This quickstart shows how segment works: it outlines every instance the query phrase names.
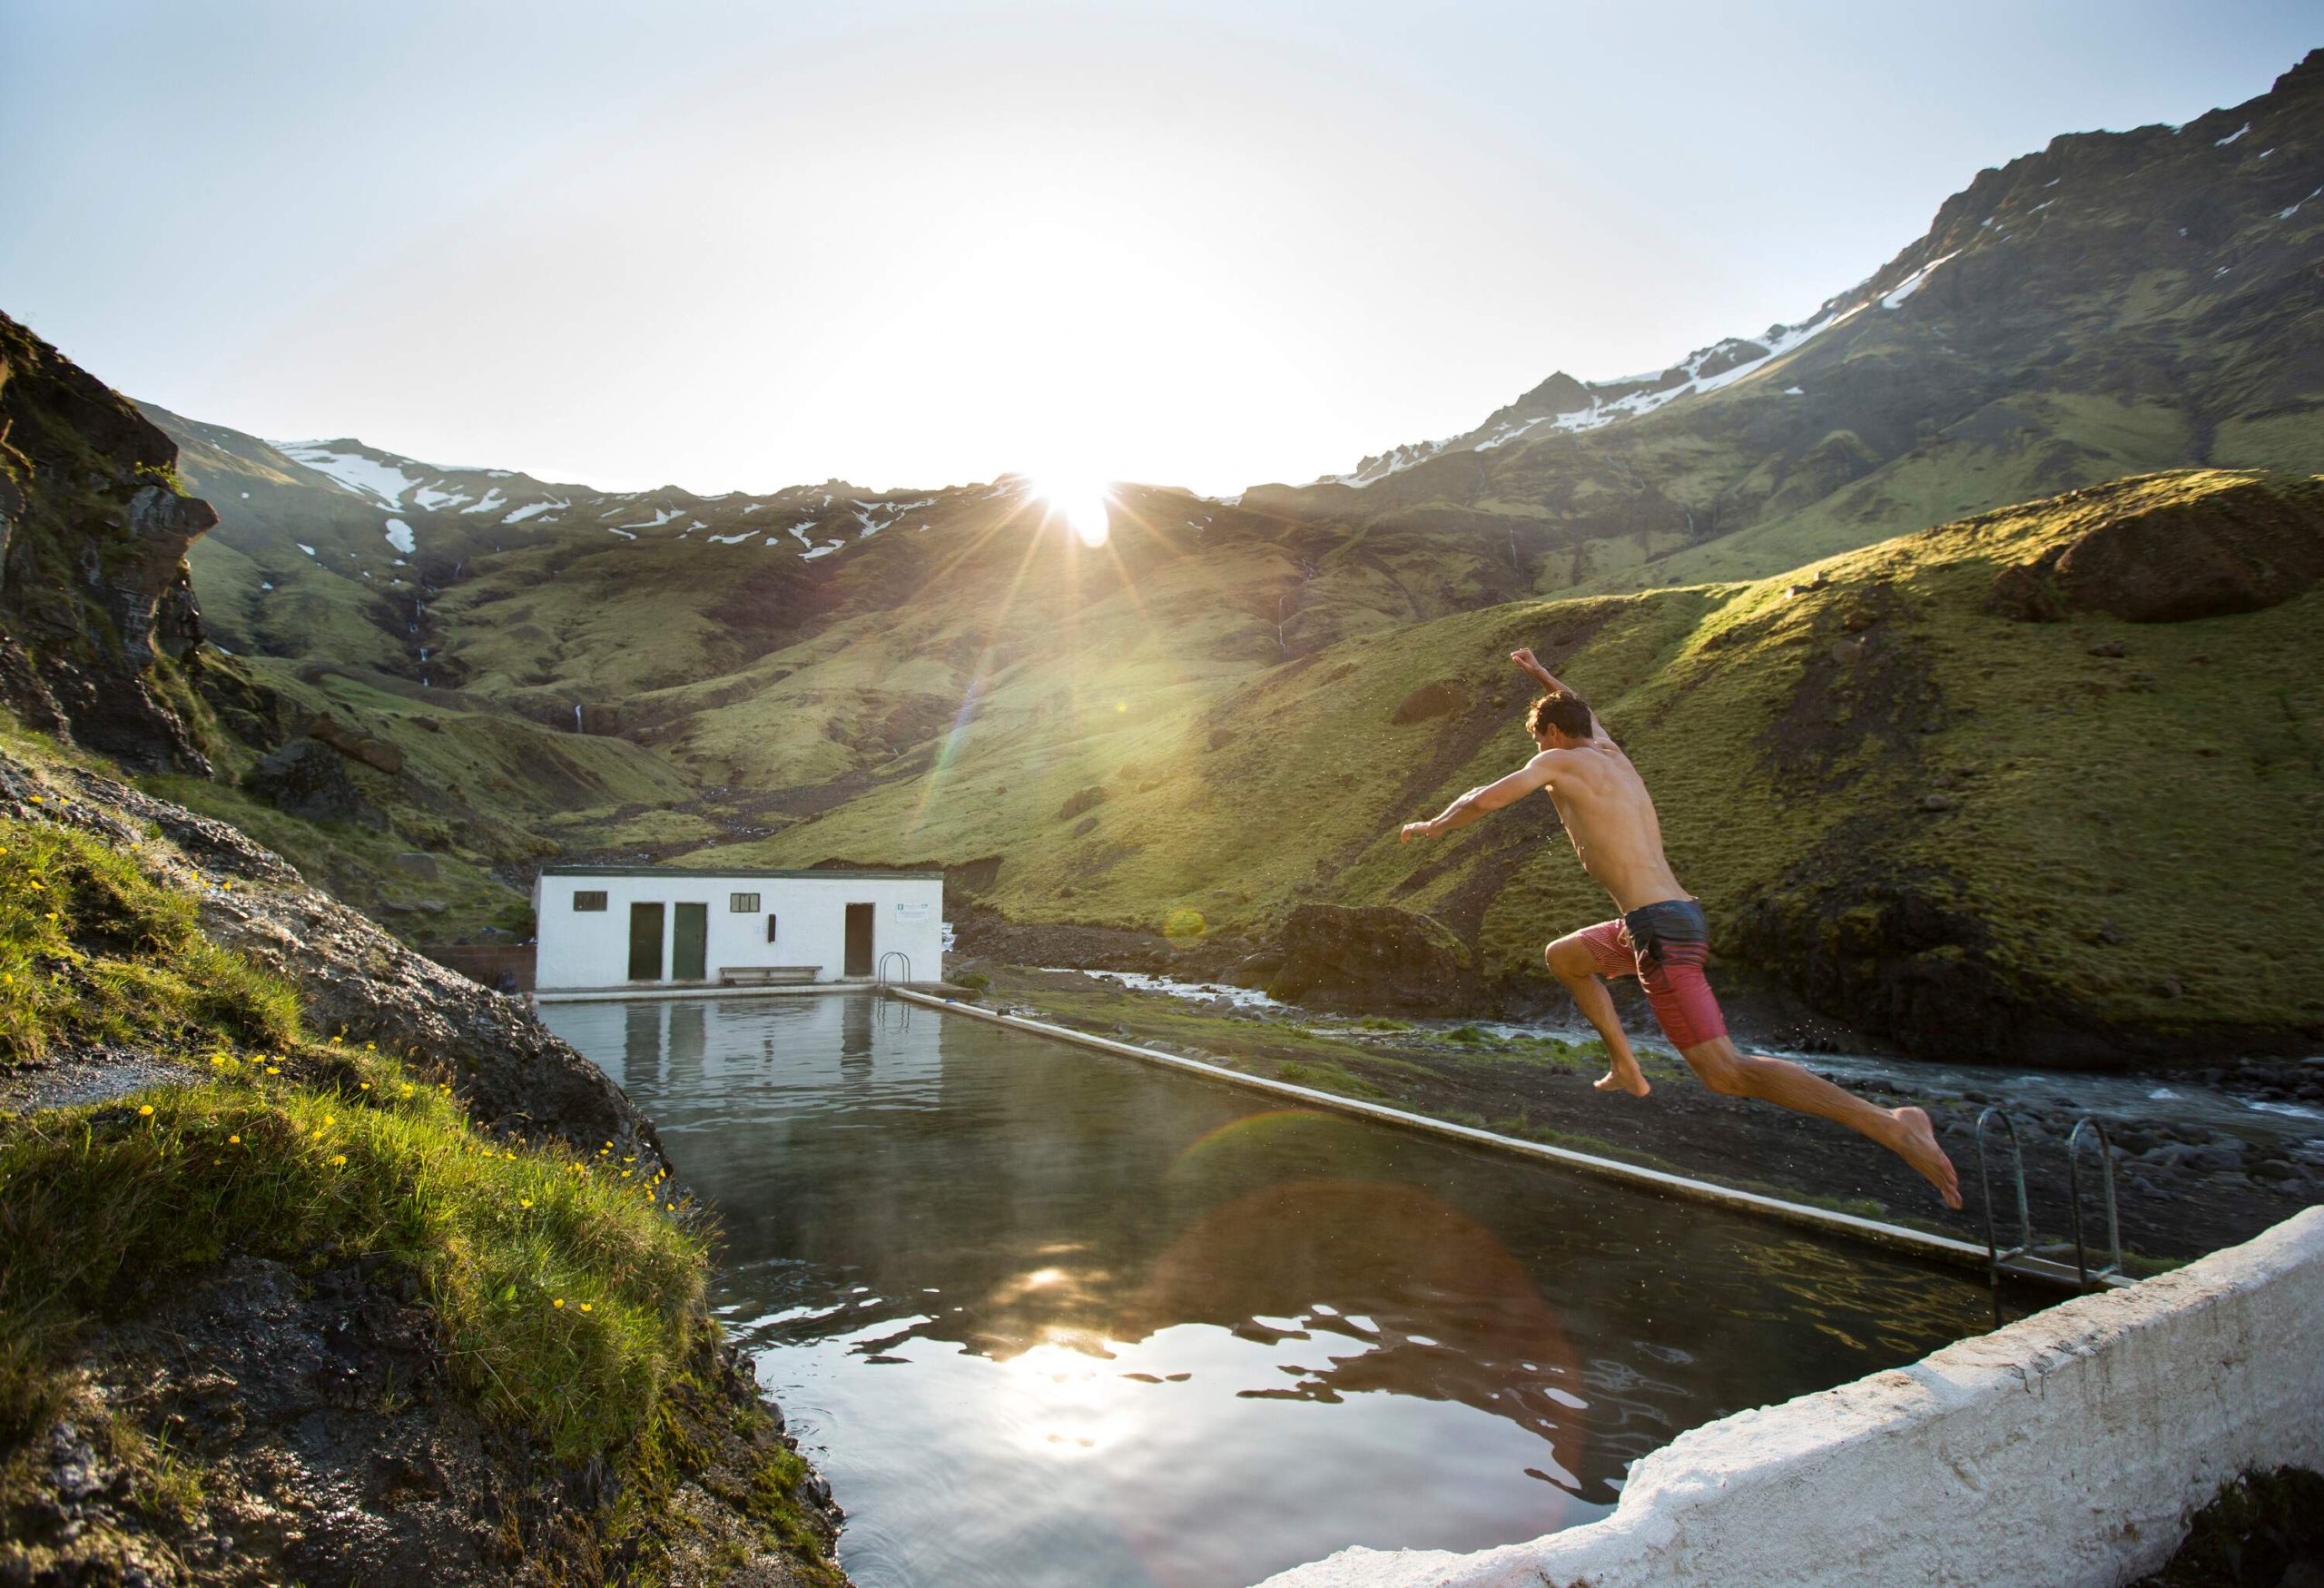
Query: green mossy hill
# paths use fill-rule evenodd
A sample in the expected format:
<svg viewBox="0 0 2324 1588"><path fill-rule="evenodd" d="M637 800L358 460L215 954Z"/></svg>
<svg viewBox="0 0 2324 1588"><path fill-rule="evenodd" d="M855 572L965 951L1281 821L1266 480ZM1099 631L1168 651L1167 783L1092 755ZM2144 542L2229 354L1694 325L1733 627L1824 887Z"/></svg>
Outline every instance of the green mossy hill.
<svg viewBox="0 0 2324 1588"><path fill-rule="evenodd" d="M54 1066L94 1073L90 1100L0 1117L0 1575L143 1571L177 1581L237 1583L309 1577L328 1558L448 1582L713 1581L756 1568L753 1582L839 1583L823 1524L801 1498L808 1474L753 1396L740 1391L703 1306L706 1223L649 1159L487 1133L465 1111L451 1055L394 1055L304 1031L294 991L202 934L193 899L166 880L164 843L113 848L84 832L0 818L0 1086L35 1103ZM256 1510L317 1499L320 1484L362 1516L287 1530L251 1526ZM202 1372L160 1340L225 1329ZM434 1471L406 1511L376 1464ZM313 1411L344 1421L334 1445L300 1421ZM336 1390L305 1389L324 1357Z"/></svg>
<svg viewBox="0 0 2324 1588"><path fill-rule="evenodd" d="M1522 763L1528 684L1504 658L1525 645L1591 699L1653 787L1678 873L1709 905L1724 962L1755 968L1823 1011L1933 1058L2122 1061L2139 1052L2220 1047L2324 1030L2324 979L2303 945L2324 930L2324 909L2306 883L2324 855L2324 590L2257 573L2275 606L2175 622L2132 622L2086 603L2028 622L2015 593L2026 577L2054 581L2115 536L2165 521L2186 544L2240 545L2238 526L2273 524L2290 557L2324 536L2317 480L2233 471L2185 471L2120 481L1903 538L1771 580L1586 599L1510 604L1335 646L1213 696L1148 705L1111 731L1068 732L1101 714L968 735L940 768L877 790L767 840L697 855L781 863L1002 855L990 901L1011 916L1159 930L1174 910L1204 912L1211 930L1262 936L1300 898L1395 905L1435 916L1472 945L1488 977L1531 978L1542 941L1610 912L1540 798L1431 844L1399 845L1396 826ZM1108 794L1073 823L1059 816L1060 789L1096 785Z"/></svg>

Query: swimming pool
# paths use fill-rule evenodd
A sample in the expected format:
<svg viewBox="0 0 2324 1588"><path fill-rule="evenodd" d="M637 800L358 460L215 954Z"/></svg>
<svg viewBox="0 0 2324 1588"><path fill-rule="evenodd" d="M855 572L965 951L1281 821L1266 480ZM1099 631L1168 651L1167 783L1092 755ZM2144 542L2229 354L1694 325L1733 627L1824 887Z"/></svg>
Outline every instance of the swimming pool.
<svg viewBox="0 0 2324 1588"><path fill-rule="evenodd" d="M1901 1364L1985 1326L1985 1294L1971 1277L1393 1128L1310 1110L1009 1029L845 996L549 1005L543 1020L604 1067L651 1114L687 1181L719 1208L727 1235L712 1300L851 1514L840 1553L862 1588L1232 1588L1350 1544L1476 1549L1595 1519L1615 1502L1627 1464L1697 1424Z"/></svg>

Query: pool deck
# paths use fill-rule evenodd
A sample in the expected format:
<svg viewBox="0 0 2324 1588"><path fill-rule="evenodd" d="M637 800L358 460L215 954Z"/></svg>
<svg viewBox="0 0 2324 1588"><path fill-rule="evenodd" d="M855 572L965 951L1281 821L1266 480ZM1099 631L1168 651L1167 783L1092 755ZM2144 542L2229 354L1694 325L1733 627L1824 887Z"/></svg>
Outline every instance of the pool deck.
<svg viewBox="0 0 2324 1588"><path fill-rule="evenodd" d="M1501 1134L1308 1087L1256 1075L893 984L879 989L891 997L1161 1066L1297 1102L1590 1173L1667 1196L1679 1197L1960 1267L1984 1269L1989 1258L1984 1245L1739 1189L1577 1150ZM2073 1266L2027 1256L2003 1262L2003 1270L2016 1278L2075 1289L2080 1283ZM2110 1289L2132 1283L2122 1277L2109 1277L2102 1283Z"/></svg>

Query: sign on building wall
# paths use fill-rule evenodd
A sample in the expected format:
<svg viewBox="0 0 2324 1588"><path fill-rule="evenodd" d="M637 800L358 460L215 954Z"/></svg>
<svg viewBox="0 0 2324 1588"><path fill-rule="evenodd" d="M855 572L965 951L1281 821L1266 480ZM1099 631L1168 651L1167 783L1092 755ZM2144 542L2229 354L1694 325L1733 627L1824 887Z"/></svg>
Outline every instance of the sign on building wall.
<svg viewBox="0 0 2324 1588"><path fill-rule="evenodd" d="M895 905L898 921L904 922L925 922L931 919L932 905L925 902L900 902Z"/></svg>

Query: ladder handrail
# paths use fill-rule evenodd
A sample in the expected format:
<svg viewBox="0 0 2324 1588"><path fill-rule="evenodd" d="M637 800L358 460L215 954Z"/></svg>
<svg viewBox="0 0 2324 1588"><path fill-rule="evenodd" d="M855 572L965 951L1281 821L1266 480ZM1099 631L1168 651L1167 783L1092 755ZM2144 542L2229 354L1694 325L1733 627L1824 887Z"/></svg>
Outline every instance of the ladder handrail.
<svg viewBox="0 0 2324 1588"><path fill-rule="evenodd" d="M901 961L902 969L899 984L909 984L913 979L911 962L909 956L901 951L891 950L882 953L877 962L876 977L878 984L884 987L889 983L888 964L891 960Z"/></svg>
<svg viewBox="0 0 2324 1588"><path fill-rule="evenodd" d="M2033 1237L2021 1143L2013 1119L1997 1106L1988 1106L1978 1117L1974 1135L1977 1154L1988 1260L1988 1275L1998 1316L2001 1263L2031 1253ZM1986 1125L1997 1119L2007 1132L2020 1224L2020 1244L2004 1252L1998 1247L1985 1143Z"/></svg>
<svg viewBox="0 0 2324 1588"><path fill-rule="evenodd" d="M2082 1289L2088 1290L2093 1275L2088 1264L2083 1229L2080 1175L2080 1146L2085 1129L2093 1133L2098 1142L2111 1263L2094 1272L2099 1281L2123 1273L2123 1258L2117 1215L2112 1143L2102 1124L2093 1116L2083 1116L2073 1128L2067 1140L2072 1219L2078 1277Z"/></svg>

